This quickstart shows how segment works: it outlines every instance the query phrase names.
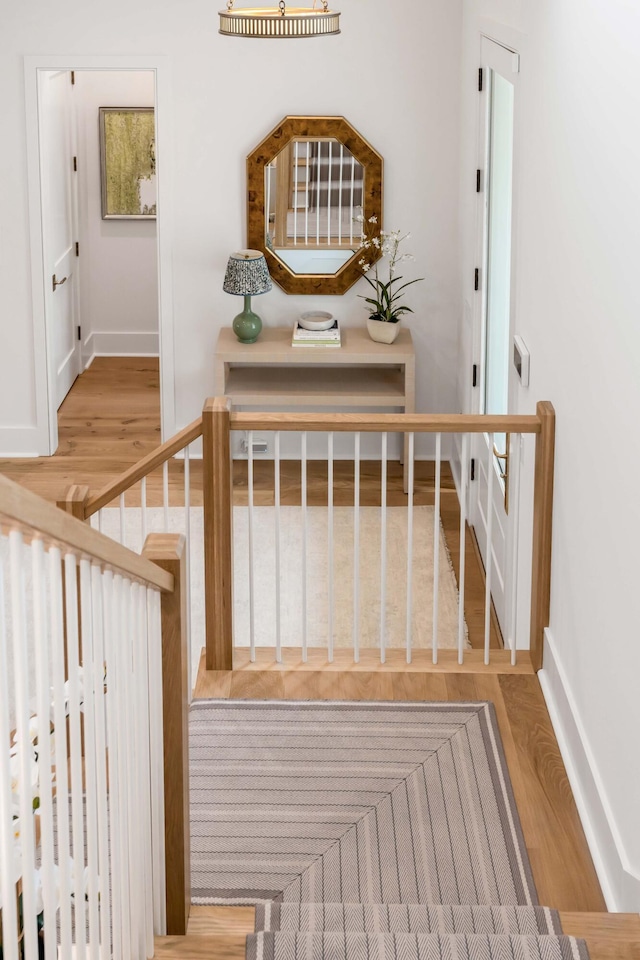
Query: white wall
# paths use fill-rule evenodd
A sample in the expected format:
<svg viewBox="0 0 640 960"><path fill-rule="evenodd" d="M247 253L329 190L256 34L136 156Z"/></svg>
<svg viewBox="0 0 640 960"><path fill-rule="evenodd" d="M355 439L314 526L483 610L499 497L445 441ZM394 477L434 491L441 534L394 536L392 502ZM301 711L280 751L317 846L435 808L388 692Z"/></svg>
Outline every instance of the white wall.
<svg viewBox="0 0 640 960"><path fill-rule="evenodd" d="M101 191L98 111L101 106L154 107L154 73L149 71L76 71L74 95L78 135L78 174L80 249L80 319L82 324L83 358L85 364L95 355L158 353L158 285L156 221L103 220L101 216Z"/></svg>
<svg viewBox="0 0 640 960"><path fill-rule="evenodd" d="M635 583L640 523L637 488L640 465L637 424L640 411L640 289L637 278L640 213L640 139L636 121L640 105L640 7L623 0L539 0L526 4L495 0L464 0L464 31L461 189L462 233L460 334L465 343L469 337L470 287L474 258L475 197L470 187L475 167L477 80L481 30L522 52L519 145L516 326L531 350L531 386L519 390L516 413L532 412L538 399L551 399L557 411L556 484L555 488L551 619L542 680L610 908L640 910L640 750L639 746L640 594ZM467 359L459 381L466 385ZM469 402L463 386L460 400Z"/></svg>
<svg viewBox="0 0 640 960"><path fill-rule="evenodd" d="M350 0L343 12L343 32L339 37L277 43L244 41L219 36L215 5L195 0L188 7L164 0L113 0L107 10L63 0L54 9L42 0L35 0L27 6L13 3L4 14L0 44L0 86L18 94L0 99L0 130L12 149L0 151L0 222L14 225L0 237L0 266L12 282L0 287L0 451L9 450L17 423L24 448L35 451L43 435L36 416L28 252L22 55L36 51L48 54L167 54L172 72L171 104L174 225L173 264L176 427L196 417L213 386L213 353L218 330L237 314L237 304L221 290L228 253L245 245L245 157L286 114L343 114L385 157L385 224L413 231L414 275L428 278L411 288L409 301L416 311L411 323L418 352L418 402L420 410L449 411L455 403L459 74L462 0L425 0L412 3L411 19L405 23L390 0ZM363 324L366 313L356 294L364 292L364 281L340 298L288 297L278 289L261 299L260 306L266 324L292 323L301 310L316 307L328 309L347 323Z"/></svg>

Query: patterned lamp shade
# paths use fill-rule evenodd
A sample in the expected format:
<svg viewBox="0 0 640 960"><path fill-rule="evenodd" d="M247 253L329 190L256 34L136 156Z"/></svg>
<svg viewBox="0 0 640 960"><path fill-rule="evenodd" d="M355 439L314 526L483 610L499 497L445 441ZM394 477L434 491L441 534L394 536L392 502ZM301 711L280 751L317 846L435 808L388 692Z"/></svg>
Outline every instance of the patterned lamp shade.
<svg viewBox="0 0 640 960"><path fill-rule="evenodd" d="M265 257L260 251L252 250L243 250L231 254L228 262L223 286L223 290L228 293L241 296L254 296L268 292L273 288Z"/></svg>

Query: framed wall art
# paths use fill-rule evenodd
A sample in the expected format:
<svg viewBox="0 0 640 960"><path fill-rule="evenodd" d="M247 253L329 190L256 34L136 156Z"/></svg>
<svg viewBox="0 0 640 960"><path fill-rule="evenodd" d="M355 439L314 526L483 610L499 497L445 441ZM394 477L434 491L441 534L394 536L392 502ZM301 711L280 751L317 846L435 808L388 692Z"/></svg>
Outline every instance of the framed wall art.
<svg viewBox="0 0 640 960"><path fill-rule="evenodd" d="M157 195L155 149L155 121L153 108L99 107L99 118L101 171L102 219L122 219L151 220L156 219Z"/></svg>

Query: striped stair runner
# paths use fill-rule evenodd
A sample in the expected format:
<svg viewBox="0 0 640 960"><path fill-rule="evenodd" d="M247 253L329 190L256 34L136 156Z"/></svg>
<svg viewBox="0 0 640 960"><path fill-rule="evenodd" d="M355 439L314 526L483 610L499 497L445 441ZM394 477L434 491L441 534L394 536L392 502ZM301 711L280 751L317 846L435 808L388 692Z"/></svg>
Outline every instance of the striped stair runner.
<svg viewBox="0 0 640 960"><path fill-rule="evenodd" d="M288 902L259 904L256 909L255 932L345 932L452 934L557 935L563 933L558 912L544 907L480 906L355 903L305 903Z"/></svg>
<svg viewBox="0 0 640 960"><path fill-rule="evenodd" d="M317 933L280 931L268 933L257 933L247 937L247 960L589 960L585 942L571 937L546 935L532 936L518 935L390 933L334 932Z"/></svg>
<svg viewBox="0 0 640 960"><path fill-rule="evenodd" d="M256 905L256 931L247 938L247 960L589 960L585 942L563 935L558 912L539 905L493 705L485 702L211 701L197 701L190 710L192 903Z"/></svg>

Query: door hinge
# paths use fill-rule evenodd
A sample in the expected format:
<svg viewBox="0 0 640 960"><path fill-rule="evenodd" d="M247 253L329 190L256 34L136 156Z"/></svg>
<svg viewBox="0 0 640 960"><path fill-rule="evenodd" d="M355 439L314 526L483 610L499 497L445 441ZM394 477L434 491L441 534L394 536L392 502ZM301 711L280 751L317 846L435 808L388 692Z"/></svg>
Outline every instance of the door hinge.
<svg viewBox="0 0 640 960"><path fill-rule="evenodd" d="M476 464L475 458L472 458L470 462L470 477L471 481L475 481L475 462Z"/></svg>
<svg viewBox="0 0 640 960"><path fill-rule="evenodd" d="M478 91L481 92L483 91L483 68L479 68L478 77Z"/></svg>
<svg viewBox="0 0 640 960"><path fill-rule="evenodd" d="M481 192L481 171L479 168L476 173L476 192L479 193Z"/></svg>
<svg viewBox="0 0 640 960"><path fill-rule="evenodd" d="M475 268L474 281L474 290L477 291L479 290L479 268Z"/></svg>
<svg viewBox="0 0 640 960"><path fill-rule="evenodd" d="M472 387L477 387L477 364L473 364L472 369Z"/></svg>
<svg viewBox="0 0 640 960"><path fill-rule="evenodd" d="M76 257L79 257L79 243L77 240L75 243L75 253Z"/></svg>
<svg viewBox="0 0 640 960"><path fill-rule="evenodd" d="M77 166L77 158L75 155L73 158L73 171L76 172L77 172L78 167Z"/></svg>
<svg viewBox="0 0 640 960"><path fill-rule="evenodd" d="M81 327L79 324L77 327L77 338L79 342L81 339Z"/></svg>
<svg viewBox="0 0 640 960"><path fill-rule="evenodd" d="M72 85L75 85L75 71L73 70L71 71L70 72L70 80Z"/></svg>

